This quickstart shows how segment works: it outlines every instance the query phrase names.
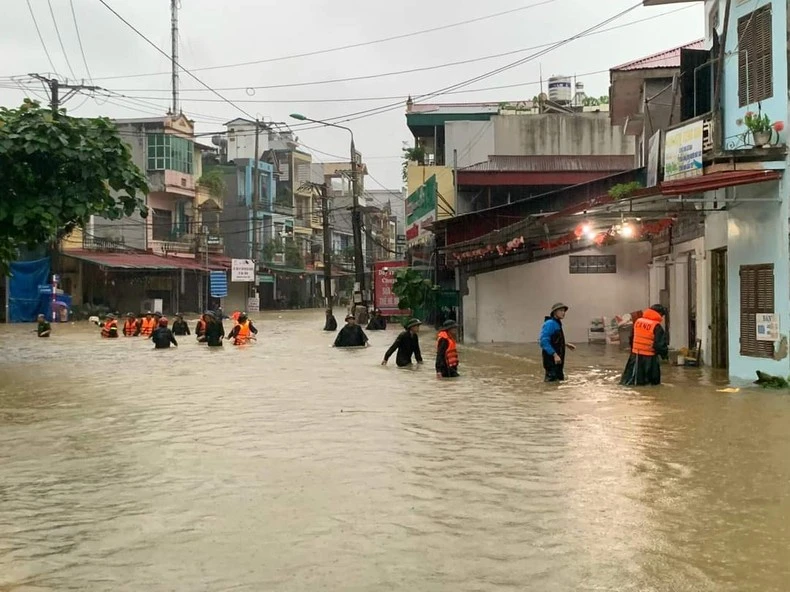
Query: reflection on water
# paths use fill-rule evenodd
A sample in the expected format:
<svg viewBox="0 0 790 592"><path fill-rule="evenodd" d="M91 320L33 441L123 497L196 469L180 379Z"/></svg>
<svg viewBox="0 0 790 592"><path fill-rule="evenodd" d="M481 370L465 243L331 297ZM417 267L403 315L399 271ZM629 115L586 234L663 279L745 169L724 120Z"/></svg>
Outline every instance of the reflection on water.
<svg viewBox="0 0 790 592"><path fill-rule="evenodd" d="M625 356L598 346L582 347L570 360L567 384L545 385L535 346L485 346L462 349L462 380L436 382L431 363L412 371L377 365L396 331L371 335L372 347L361 352L330 349L333 335L320 332L322 313L262 315L257 345L211 351L186 337L178 350L154 351L142 339L99 340L95 326L58 327L51 341L36 340L29 326L0 328L0 590L330 590L751 591L786 590L790 575L787 484L790 480L790 398L768 391L717 394L722 379L695 369L666 369L664 387L638 391L617 386ZM432 351L432 334L423 331L423 350Z"/></svg>

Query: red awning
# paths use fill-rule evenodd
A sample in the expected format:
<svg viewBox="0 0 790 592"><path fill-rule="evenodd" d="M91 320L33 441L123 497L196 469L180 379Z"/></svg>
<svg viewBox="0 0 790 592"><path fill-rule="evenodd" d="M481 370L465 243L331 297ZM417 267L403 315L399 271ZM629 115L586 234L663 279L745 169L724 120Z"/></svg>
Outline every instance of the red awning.
<svg viewBox="0 0 790 592"><path fill-rule="evenodd" d="M62 252L62 255L89 262L106 268L118 270L159 270L163 271L184 269L191 270L206 270L205 262L194 258L176 257L165 257L150 253L134 252L107 252L83 250L68 250ZM208 268L214 270L222 270L227 269L220 263L210 262Z"/></svg>
<svg viewBox="0 0 790 592"><path fill-rule="evenodd" d="M781 179L781 172L773 170L733 170L731 171L722 171L695 177L661 183L660 187L662 195L676 195L700 193L721 188L777 180Z"/></svg>

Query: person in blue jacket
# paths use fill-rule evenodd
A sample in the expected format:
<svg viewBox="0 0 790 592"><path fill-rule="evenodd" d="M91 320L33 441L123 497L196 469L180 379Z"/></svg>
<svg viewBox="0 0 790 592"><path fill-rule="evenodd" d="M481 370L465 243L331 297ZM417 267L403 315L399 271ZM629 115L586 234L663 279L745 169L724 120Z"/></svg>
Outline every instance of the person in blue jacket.
<svg viewBox="0 0 790 592"><path fill-rule="evenodd" d="M545 382L565 381L564 368L566 349L575 350L575 345L566 343L562 324L569 307L562 303L555 303L551 310L550 316L545 317L539 340L542 352L543 366L545 370Z"/></svg>

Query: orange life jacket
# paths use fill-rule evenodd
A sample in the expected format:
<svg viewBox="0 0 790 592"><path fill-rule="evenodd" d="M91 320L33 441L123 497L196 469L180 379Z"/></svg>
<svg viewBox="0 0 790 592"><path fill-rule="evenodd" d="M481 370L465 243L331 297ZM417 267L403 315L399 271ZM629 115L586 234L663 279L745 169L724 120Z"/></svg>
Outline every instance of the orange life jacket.
<svg viewBox="0 0 790 592"><path fill-rule="evenodd" d="M142 318L140 326L140 335L146 337L150 336L155 328L156 328L157 322L155 318L151 317L152 318Z"/></svg>
<svg viewBox="0 0 790 592"><path fill-rule="evenodd" d="M196 335L201 336L205 334L206 326L206 322L204 318L200 318L197 323L196 328Z"/></svg>
<svg viewBox="0 0 790 592"><path fill-rule="evenodd" d="M127 319L123 326L123 334L126 336L134 336L137 331L137 319Z"/></svg>
<svg viewBox="0 0 790 592"><path fill-rule="evenodd" d="M239 330L235 337L234 341L234 345L239 345L247 343L250 339L251 332L249 324L250 324L249 320L248 320L238 324Z"/></svg>
<svg viewBox="0 0 790 592"><path fill-rule="evenodd" d="M448 346L445 357L448 368L457 368L459 364L459 360L457 350L457 344L454 338L450 335L448 331L442 331L438 333L437 340L437 348L439 340L444 339L448 340Z"/></svg>
<svg viewBox="0 0 790 592"><path fill-rule="evenodd" d="M643 312L643 316L638 319L634 324L632 353L644 356L652 356L656 355L654 344L655 337L654 332L655 328L661 321L661 315L652 309L648 309Z"/></svg>
<svg viewBox="0 0 790 592"><path fill-rule="evenodd" d="M106 320L102 328L101 333L101 337L106 338L113 337L117 337L117 329L118 325L116 320L112 319L113 320ZM111 331L114 327L115 331Z"/></svg>

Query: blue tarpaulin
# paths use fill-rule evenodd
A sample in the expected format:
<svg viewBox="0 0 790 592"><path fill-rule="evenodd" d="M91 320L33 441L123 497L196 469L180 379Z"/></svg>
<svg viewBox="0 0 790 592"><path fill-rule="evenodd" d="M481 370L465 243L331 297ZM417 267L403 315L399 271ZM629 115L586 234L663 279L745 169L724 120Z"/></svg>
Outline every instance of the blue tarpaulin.
<svg viewBox="0 0 790 592"><path fill-rule="evenodd" d="M227 277L227 273L224 271L210 271L210 296L216 298L222 298L227 297L228 292Z"/></svg>
<svg viewBox="0 0 790 592"><path fill-rule="evenodd" d="M12 262L10 266L11 274L9 280L9 321L14 322L34 322L39 313L48 314L50 310L51 295L41 294L38 287L48 283L50 278L50 257L32 261Z"/></svg>

